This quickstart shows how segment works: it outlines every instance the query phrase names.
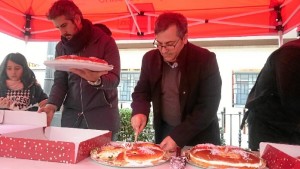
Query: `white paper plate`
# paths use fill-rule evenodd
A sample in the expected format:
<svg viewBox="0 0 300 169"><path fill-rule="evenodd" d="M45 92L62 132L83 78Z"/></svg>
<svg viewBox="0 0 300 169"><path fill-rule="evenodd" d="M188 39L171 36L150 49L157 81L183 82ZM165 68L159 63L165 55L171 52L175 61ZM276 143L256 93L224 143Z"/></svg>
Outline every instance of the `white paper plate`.
<svg viewBox="0 0 300 169"><path fill-rule="evenodd" d="M109 71L113 69L113 66L111 65L102 64L100 63L84 62L80 61L82 62L72 60L68 61L69 60L51 60L49 61L45 61L44 64L48 67L52 68L56 70L65 71L70 71L68 70L72 68L81 69L88 69L92 71Z"/></svg>
<svg viewBox="0 0 300 169"><path fill-rule="evenodd" d="M113 167L120 168L145 168L152 167L164 164L164 163L169 162L169 159L165 158L153 164L129 164L121 165L117 165L111 162L107 161L103 161L96 159L90 158L97 163L101 164L102 165Z"/></svg>

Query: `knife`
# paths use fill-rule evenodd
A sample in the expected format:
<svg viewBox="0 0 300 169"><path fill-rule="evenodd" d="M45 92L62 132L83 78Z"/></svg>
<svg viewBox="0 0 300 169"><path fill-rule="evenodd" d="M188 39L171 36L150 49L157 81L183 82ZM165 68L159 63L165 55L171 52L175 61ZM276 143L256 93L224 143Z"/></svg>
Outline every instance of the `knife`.
<svg viewBox="0 0 300 169"><path fill-rule="evenodd" d="M138 136L138 132L136 131L135 130L134 137L134 143L138 142L137 141Z"/></svg>

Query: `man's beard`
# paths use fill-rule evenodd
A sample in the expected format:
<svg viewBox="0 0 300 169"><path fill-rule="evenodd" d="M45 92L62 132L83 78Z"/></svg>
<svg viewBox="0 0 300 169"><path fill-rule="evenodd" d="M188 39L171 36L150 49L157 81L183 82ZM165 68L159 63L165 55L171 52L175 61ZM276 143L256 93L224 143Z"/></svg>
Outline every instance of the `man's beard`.
<svg viewBox="0 0 300 169"><path fill-rule="evenodd" d="M68 40L69 40L73 37L72 36L71 34L64 34L66 35L62 35Z"/></svg>
<svg viewBox="0 0 300 169"><path fill-rule="evenodd" d="M74 32L76 33L72 34L74 35L70 34L67 33L63 35L67 40L71 40L73 36L79 32L79 29L76 24L74 24L75 26L75 31Z"/></svg>

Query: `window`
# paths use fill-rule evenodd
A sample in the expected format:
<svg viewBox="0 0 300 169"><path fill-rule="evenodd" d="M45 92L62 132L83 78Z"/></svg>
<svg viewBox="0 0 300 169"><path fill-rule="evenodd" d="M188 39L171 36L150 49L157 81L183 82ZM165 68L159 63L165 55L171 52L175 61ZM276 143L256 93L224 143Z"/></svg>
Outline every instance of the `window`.
<svg viewBox="0 0 300 169"><path fill-rule="evenodd" d="M236 71L238 72L233 72L233 107L235 107L244 106L247 100L248 95L254 85L256 80L259 73L259 71Z"/></svg>
<svg viewBox="0 0 300 169"><path fill-rule="evenodd" d="M137 82L139 78L140 74L139 70L133 70L127 71L129 70L122 70L121 72L120 79L120 83L118 87L119 97L119 101L123 102L130 101L131 101L131 95Z"/></svg>

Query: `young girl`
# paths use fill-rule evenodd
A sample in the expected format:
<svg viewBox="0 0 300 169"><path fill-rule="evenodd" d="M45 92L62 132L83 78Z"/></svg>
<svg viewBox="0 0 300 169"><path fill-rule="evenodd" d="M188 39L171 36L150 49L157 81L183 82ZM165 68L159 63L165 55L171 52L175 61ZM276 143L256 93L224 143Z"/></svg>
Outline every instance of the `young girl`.
<svg viewBox="0 0 300 169"><path fill-rule="evenodd" d="M38 84L35 76L32 70L28 66L26 58L22 54L18 53L11 53L6 56L1 64L0 69L0 109L13 110L18 110L37 111L38 107L42 107L46 104L48 96L44 92L40 85Z"/></svg>

